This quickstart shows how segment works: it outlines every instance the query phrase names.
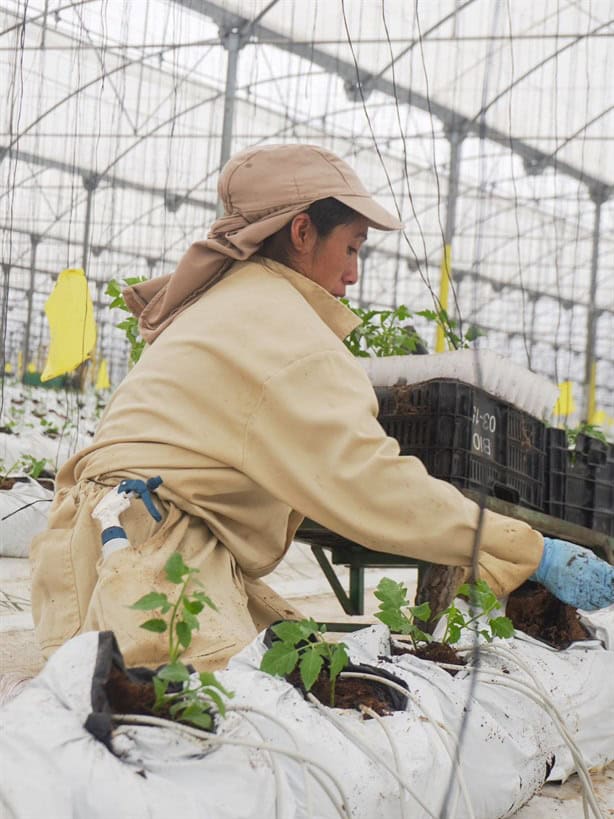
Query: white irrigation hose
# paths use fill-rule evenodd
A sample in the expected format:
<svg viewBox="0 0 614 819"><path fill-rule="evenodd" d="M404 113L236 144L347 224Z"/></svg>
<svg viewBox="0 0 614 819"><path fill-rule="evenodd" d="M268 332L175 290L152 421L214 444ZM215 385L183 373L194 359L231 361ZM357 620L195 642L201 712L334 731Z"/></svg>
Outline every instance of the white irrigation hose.
<svg viewBox="0 0 614 819"><path fill-rule="evenodd" d="M172 728L180 733L203 740L208 744L220 746L227 745L237 747L243 747L280 754L314 768L312 775L328 796L334 808L342 819L350 819L349 803L341 784L324 766L300 753L294 752L265 743L261 743L218 737L207 732L182 723L173 722L169 726L169 720L151 716L127 714L113 714L112 719L115 723L120 724L142 725L156 727ZM328 785L316 775L316 770L320 771L330 780L337 790L341 801L339 803Z"/></svg>
<svg viewBox="0 0 614 819"><path fill-rule="evenodd" d="M432 725L434 730L450 759L453 768L456 767L460 791L462 792L469 819L475 819L475 814L473 810L467 787L459 764L456 759L456 755L448 743L447 734L449 733L447 727L435 719L427 708L412 692L400 685L377 675L361 674L354 672L341 672L340 677L350 677L367 679L387 686L401 693L411 701L418 709L422 711L428 722Z"/></svg>
<svg viewBox="0 0 614 819"><path fill-rule="evenodd" d="M464 670L474 673L496 677L499 682L493 679L484 681L493 684L519 691L531 699L548 713L558 731L569 748L576 767L583 789L582 795L584 818L589 819L588 814L587 801L598 819L604 819L602 814L596 802L596 798L588 770L582 756L581 752L567 731L564 721L551 701L540 682L521 661L501 647L493 647L491 653L504 653L521 667L534 683L537 689L541 689L543 695L539 696L522 681L488 668L478 669L471 666L442 663L437 663L441 668ZM488 652L488 648L484 646L481 648ZM465 651L464 648L457 651Z"/></svg>
<svg viewBox="0 0 614 819"><path fill-rule="evenodd" d="M299 743L290 729L284 722L265 711L252 706L227 706L225 711L239 713L253 713L272 722L281 730L285 733L292 743L296 751L299 752ZM313 796L306 767L303 763L301 767L303 772L303 777L306 799L306 807L308 816L313 818ZM261 733L257 727L252 722L248 720L259 733Z"/></svg>
<svg viewBox="0 0 614 819"><path fill-rule="evenodd" d="M280 770L276 755L269 751L268 754L274 775L276 788L275 799L275 815L276 819L284 815L280 809L280 803L283 792ZM247 714L241 713L242 717L254 731L263 743L266 741L263 732ZM314 817L310 814L311 819ZM240 709L234 709L238 711Z"/></svg>
<svg viewBox="0 0 614 819"><path fill-rule="evenodd" d="M525 694L530 697L544 708L551 718L556 727L569 748L583 786L583 809L586 819L588 819L587 800L598 819L602 819L602 815L597 803L589 773L580 750L568 732L564 720L550 699L547 692L538 678L534 676L529 668L511 652L503 647L485 647L486 653L500 654L512 661L521 668L541 693L541 697L537 700L534 691L521 680L515 680L515 689L519 686L526 686ZM507 675L491 671L491 675L496 677L502 681L494 684L504 685L510 681Z"/></svg>
<svg viewBox="0 0 614 819"><path fill-rule="evenodd" d="M384 719L378 713L368 706L360 705L361 712L366 714L376 721L383 731L389 743L399 778L401 778L402 772L398 749L393 737ZM401 819L408 819L406 812L406 802L407 794L405 788L401 787L399 792Z"/></svg>
<svg viewBox="0 0 614 819"><path fill-rule="evenodd" d="M400 786L410 794L431 819L439 819L424 803L402 779L396 771L370 748L364 741L360 739L345 725L333 714L331 709L324 705L311 694L307 693L307 698L320 712L331 723L360 750L369 758L381 766L398 782Z"/></svg>
<svg viewBox="0 0 614 819"><path fill-rule="evenodd" d="M583 785L583 805L585 815L588 819L586 800L598 819L604 819L597 803L589 772L580 750L568 732L563 718L549 697L541 682L532 672L529 667L510 650L502 646L483 646L484 652L496 655L501 655L517 665L529 678L541 694L538 700L533 690L522 681L516 679L514 688L518 691L518 686L526 687L525 693L535 701L542 705L552 719L559 732L569 748L576 766L579 777ZM491 671L484 671L502 680L499 685L511 682L508 675Z"/></svg>

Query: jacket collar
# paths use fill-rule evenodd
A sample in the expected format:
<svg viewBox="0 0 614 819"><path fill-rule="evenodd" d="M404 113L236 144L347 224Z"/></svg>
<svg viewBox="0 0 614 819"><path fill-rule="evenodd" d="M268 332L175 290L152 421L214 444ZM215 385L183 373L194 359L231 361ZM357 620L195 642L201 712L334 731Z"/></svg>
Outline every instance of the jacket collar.
<svg viewBox="0 0 614 819"><path fill-rule="evenodd" d="M305 299L329 328L342 340L361 324L361 320L349 309L336 298L319 285L300 273L274 260L259 256L254 256L248 261L256 261L277 274L283 275Z"/></svg>

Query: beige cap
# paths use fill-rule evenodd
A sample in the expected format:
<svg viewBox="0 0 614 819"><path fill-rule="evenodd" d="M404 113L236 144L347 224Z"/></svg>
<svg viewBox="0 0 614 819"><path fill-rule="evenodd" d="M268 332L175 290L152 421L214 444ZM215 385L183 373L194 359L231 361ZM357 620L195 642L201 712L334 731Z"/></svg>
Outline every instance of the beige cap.
<svg viewBox="0 0 614 819"><path fill-rule="evenodd" d="M368 219L371 226L381 230L399 230L402 226L401 222L373 199L350 166L330 151L315 145L288 144L252 147L237 154L229 160L223 169L218 182L218 191L227 215L237 215L252 223L281 208L288 209L294 205L302 207L324 198L333 197Z"/></svg>
<svg viewBox="0 0 614 819"><path fill-rule="evenodd" d="M253 147L233 156L222 169L217 190L227 212L211 226L207 239L195 242L182 257L174 274L146 281L123 290L126 305L139 319L139 326L144 339L150 344L174 318L221 278L234 261L247 259L258 252L264 240L282 228L296 215L318 200L333 197L368 219L371 226L381 230L397 230L402 228L401 222L373 199L350 167L333 153L314 145L290 144Z"/></svg>

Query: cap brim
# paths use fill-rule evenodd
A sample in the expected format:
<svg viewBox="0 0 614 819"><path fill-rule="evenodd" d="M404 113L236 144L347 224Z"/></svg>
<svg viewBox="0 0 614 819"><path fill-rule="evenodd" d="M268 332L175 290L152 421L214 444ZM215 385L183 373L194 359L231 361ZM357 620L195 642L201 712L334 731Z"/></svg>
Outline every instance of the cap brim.
<svg viewBox="0 0 614 819"><path fill-rule="evenodd" d="M356 211L367 219L372 227L379 230L389 231L402 229L403 226L397 217L392 214L370 197L357 195L336 195L335 193L334 197L344 204Z"/></svg>

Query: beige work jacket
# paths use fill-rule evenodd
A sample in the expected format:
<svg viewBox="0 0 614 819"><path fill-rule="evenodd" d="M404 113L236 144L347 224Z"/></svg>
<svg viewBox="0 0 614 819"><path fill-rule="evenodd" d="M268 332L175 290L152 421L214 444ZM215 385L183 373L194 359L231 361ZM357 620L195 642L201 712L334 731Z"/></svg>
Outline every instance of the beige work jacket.
<svg viewBox="0 0 614 819"><path fill-rule="evenodd" d="M284 265L259 257L235 264L222 280L176 318L150 347L111 397L92 446L78 454L62 469L57 482L60 490L82 479L162 476L164 483L157 492L180 509L203 520L216 538L229 549L246 577L261 577L276 568L304 515L368 548L456 566L470 566L479 508L448 483L430 477L417 457L400 457L397 441L386 436L377 420L378 404L368 377L341 341L358 323L354 314L321 287ZM522 522L485 511L480 540L480 571L499 596L519 586L538 566L544 544L541 535Z"/></svg>

